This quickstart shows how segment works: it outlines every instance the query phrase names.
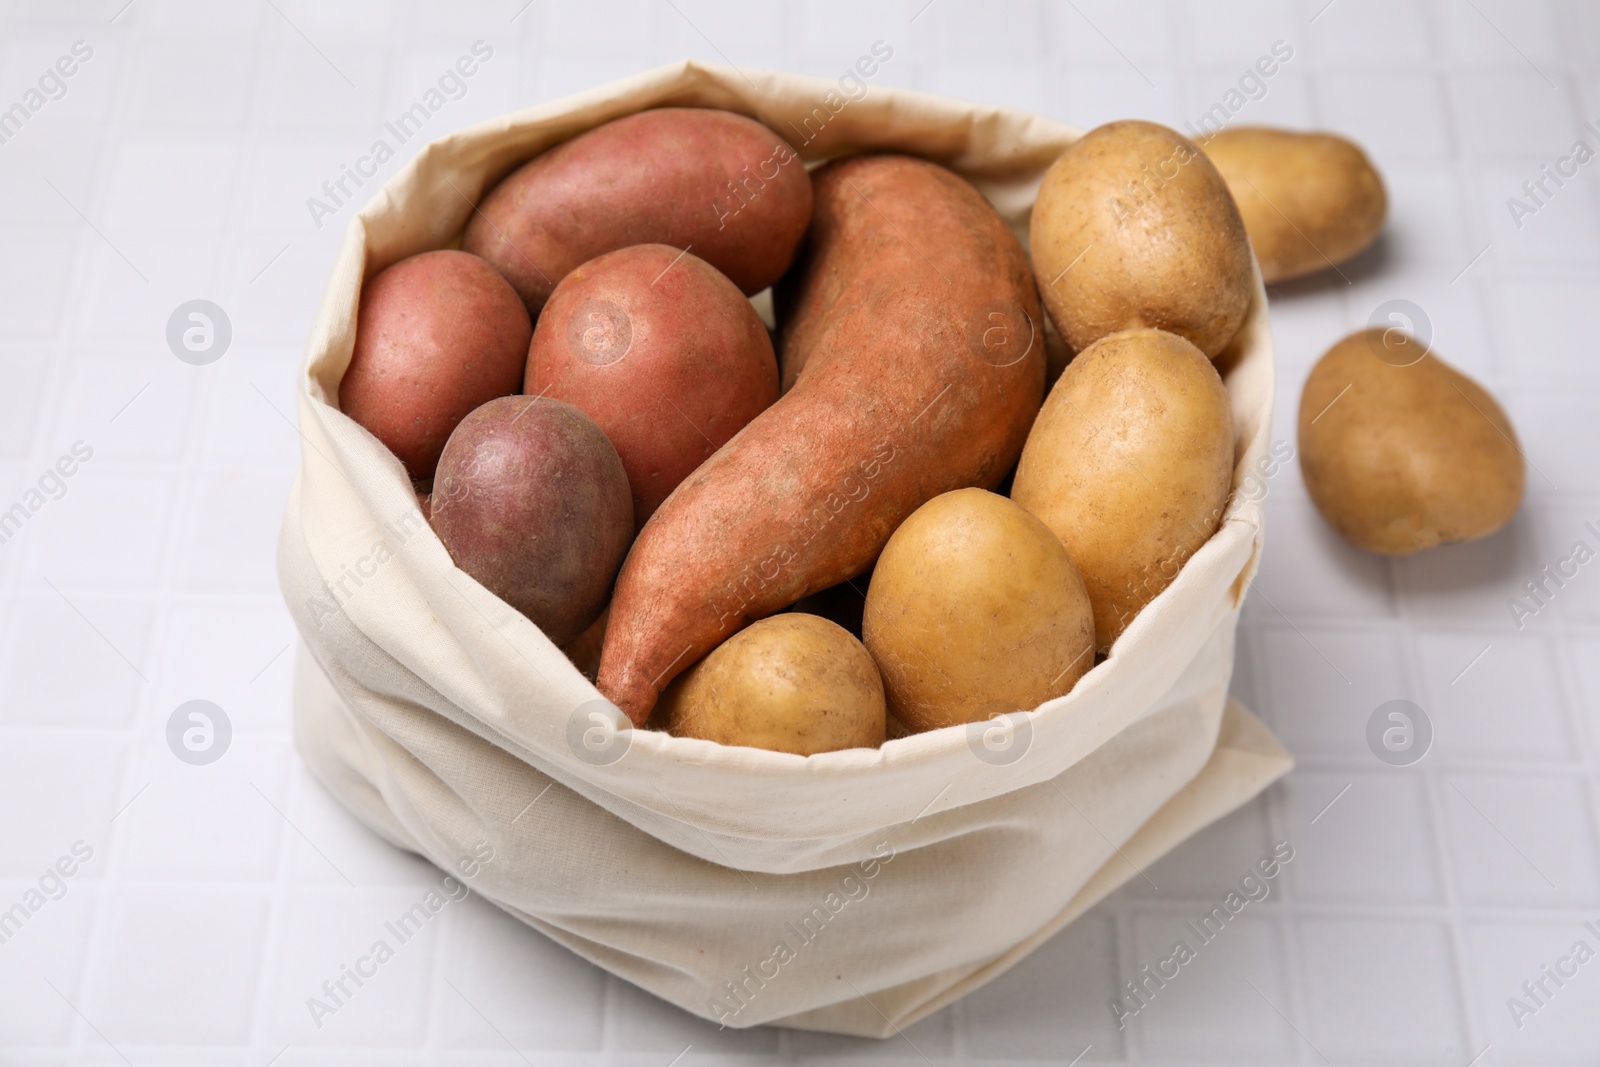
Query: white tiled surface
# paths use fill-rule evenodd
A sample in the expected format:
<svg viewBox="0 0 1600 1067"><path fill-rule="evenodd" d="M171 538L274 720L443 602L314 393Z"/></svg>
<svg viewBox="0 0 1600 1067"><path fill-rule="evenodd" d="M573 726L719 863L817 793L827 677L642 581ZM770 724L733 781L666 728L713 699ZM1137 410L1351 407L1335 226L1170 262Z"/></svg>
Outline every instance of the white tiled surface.
<svg viewBox="0 0 1600 1067"><path fill-rule="evenodd" d="M1600 117L1600 7L1586 0L1199 0L1144 3L812 0L781 9L707 0L493 0L445 5L226 0L11 1L0 8L0 106L8 106L78 39L95 55L0 153L0 501L5 509L77 440L95 455L0 553L0 910L22 900L45 869L82 840L94 857L0 949L0 1064L645 1064L777 1062L1243 1064L1594 1064L1600 1056L1600 961L1583 966L1518 1026L1505 1003L1600 922L1600 564L1587 568L1519 632L1505 599L1600 520L1600 366L1592 323L1600 286L1600 161L1516 230L1504 202ZM1277 437L1291 441L1299 385L1315 356L1384 300L1403 296L1428 310L1441 353L1488 381L1516 417L1532 464L1527 508L1491 540L1394 563L1360 555L1321 526L1292 464L1272 482L1270 550L1245 616L1236 693L1272 723L1301 762L1287 782L1178 850L994 984L886 1044L766 1030L720 1032L602 974L473 898L451 906L318 1031L304 1002L436 876L368 835L307 778L288 741L289 624L272 580L272 539L295 462L292 372L348 209L319 231L303 204L477 38L496 54L425 136L685 55L832 74L882 37L896 49L879 80L1034 109L1084 126L1133 114L1176 124L1195 119L1280 37L1296 54L1237 120L1332 126L1367 144L1388 178L1395 212L1384 246L1343 270L1273 294L1281 377ZM1280 839L1297 849L1285 875L1119 1032L1109 999ZM1433 752L1411 768L1385 767L1365 748L1364 723L1376 705L1400 696L1423 705L1438 731ZM178 363L162 339L170 310L195 296L216 300L233 319L233 349L209 368ZM236 731L227 756L206 768L179 763L163 741L167 716L194 697L224 706Z"/></svg>

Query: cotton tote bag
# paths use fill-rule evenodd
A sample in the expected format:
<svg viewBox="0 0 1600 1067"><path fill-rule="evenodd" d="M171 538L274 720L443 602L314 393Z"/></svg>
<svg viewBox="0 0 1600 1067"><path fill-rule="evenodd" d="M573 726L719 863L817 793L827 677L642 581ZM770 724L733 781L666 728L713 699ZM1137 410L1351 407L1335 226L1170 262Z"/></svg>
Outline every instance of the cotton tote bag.
<svg viewBox="0 0 1600 1067"><path fill-rule="evenodd" d="M872 85L865 63L837 80L685 62L496 119L433 142L374 196L348 227L310 339L297 399L304 452L280 533L279 581L301 636L293 701L297 749L327 788L374 832L465 880L472 890L579 955L692 1013L736 1027L771 1024L884 1038L993 978L1179 842L1256 794L1291 765L1272 733L1228 695L1239 607L1261 551L1260 477L1268 442L1274 363L1261 283L1240 336L1218 362L1231 396L1237 434L1235 493L1223 525L1072 692L1031 712L807 758L619 728L601 695L533 624L458 570L421 515L402 464L337 407L339 382L350 360L362 281L404 256L453 244L486 188L520 162L599 123L654 106L710 106L752 115L786 137L808 163L856 151L898 151L934 160L971 180L1022 238L1043 172L1079 132L1035 115Z"/></svg>

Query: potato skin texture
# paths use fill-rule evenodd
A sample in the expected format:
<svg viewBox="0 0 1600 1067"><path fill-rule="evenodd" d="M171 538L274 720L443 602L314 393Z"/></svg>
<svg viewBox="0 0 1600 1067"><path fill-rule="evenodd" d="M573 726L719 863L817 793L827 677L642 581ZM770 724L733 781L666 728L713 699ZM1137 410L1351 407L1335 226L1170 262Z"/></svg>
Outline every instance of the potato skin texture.
<svg viewBox="0 0 1600 1067"><path fill-rule="evenodd" d="M1113 332L1145 326L1181 335L1215 359L1245 320L1254 285L1250 247L1242 219L1219 172L1192 142L1164 126L1130 119L1099 126L1069 146L1044 177L1029 224L1033 263L1050 316L1074 354Z"/></svg>
<svg viewBox="0 0 1600 1067"><path fill-rule="evenodd" d="M934 164L901 156L875 154L832 163L815 174L816 213L804 264L789 297L780 348L784 365L802 365L786 393L685 480L644 527L617 583L598 687L638 724L645 720L664 682L742 627L866 570L898 524L924 501L950 489L998 484L1018 454L1043 392L1044 358L1036 293L1024 253L1012 232L970 183Z"/></svg>
<svg viewBox="0 0 1600 1067"><path fill-rule="evenodd" d="M1093 608L1098 648L1105 653L1141 609L1165 589L1191 555L1213 535L1223 516L1232 481L1235 447L1229 396L1220 376L1201 351L1178 335L1143 328L1110 335L1083 352L1068 367L1047 398L1024 449L1010 497L1038 517L1061 539L1082 574Z"/></svg>
<svg viewBox="0 0 1600 1067"><path fill-rule="evenodd" d="M1019 710L1029 711L1070 690L1095 662L1093 613L1083 580L1063 544L1043 522L1007 498L979 489L963 489L937 496L913 513L890 538L875 568L863 619L863 638L882 672L890 712L908 731L917 732L986 719Z"/></svg>
<svg viewBox="0 0 1600 1067"><path fill-rule="evenodd" d="M507 278L535 315L567 272L601 254L634 244L661 243L692 250L731 279L748 296L768 287L789 267L813 209L811 179L789 143L761 123L728 111L698 108L659 108L613 120L546 151L511 173L485 196L465 229L462 248L483 257Z"/></svg>
<svg viewBox="0 0 1600 1067"><path fill-rule="evenodd" d="M1238 207L1267 284L1305 276L1344 262L1367 248L1381 233L1387 213L1387 195L1380 175L1362 149L1347 139L1329 133L1308 133L1264 127L1228 127L1207 140L1202 147L1227 183Z"/></svg>
<svg viewBox="0 0 1600 1067"><path fill-rule="evenodd" d="M1322 516L1343 537L1361 549L1385 555L1406 555L1440 545L1483 538L1507 525L1520 507L1525 487L1525 465L1514 428L1500 405L1484 388L1405 335L1393 335L1374 329L1356 332L1333 346L1313 368L1304 387L1299 412L1299 452L1307 489Z"/></svg>
<svg viewBox="0 0 1600 1067"><path fill-rule="evenodd" d="M431 523L457 566L530 619L557 645L566 645L599 617L632 536L631 496L620 460L600 429L576 407L547 398L515 396L496 399L470 413L451 436L441 459L433 493Z"/></svg>
<svg viewBox="0 0 1600 1067"><path fill-rule="evenodd" d="M542 312L530 345L523 392L567 401L592 417L615 446L630 479L636 525L641 527L678 484L748 422L778 399L778 371L771 339L753 306L729 280L699 257L665 245L649 244L620 249L582 265L562 280Z"/></svg>
<svg viewBox="0 0 1600 1067"><path fill-rule="evenodd" d="M657 713L673 735L802 755L845 749L880 746L885 741L886 719L884 688L875 663L861 643L835 623L804 613L784 613L759 621L721 645L679 677L663 694Z"/></svg>
<svg viewBox="0 0 1600 1067"><path fill-rule="evenodd" d="M382 270L365 283L360 302L353 356L339 387L340 409L378 437L404 464L413 479L431 478L449 435L467 414L487 401L516 392L532 328L527 311L509 285L483 259L460 251L440 250L413 255Z"/></svg>

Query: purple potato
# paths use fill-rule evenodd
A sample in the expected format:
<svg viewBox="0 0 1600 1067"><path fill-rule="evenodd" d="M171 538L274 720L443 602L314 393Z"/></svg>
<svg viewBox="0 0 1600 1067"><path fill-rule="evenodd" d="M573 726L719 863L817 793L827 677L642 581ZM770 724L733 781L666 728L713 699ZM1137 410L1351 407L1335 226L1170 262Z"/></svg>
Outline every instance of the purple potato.
<svg viewBox="0 0 1600 1067"><path fill-rule="evenodd" d="M438 464L431 501L432 525L458 567L537 624L556 645L563 645L594 623L607 603L616 576L633 538L632 494L620 457L596 423L576 407L550 398L511 396L489 401L472 411L451 434Z"/></svg>

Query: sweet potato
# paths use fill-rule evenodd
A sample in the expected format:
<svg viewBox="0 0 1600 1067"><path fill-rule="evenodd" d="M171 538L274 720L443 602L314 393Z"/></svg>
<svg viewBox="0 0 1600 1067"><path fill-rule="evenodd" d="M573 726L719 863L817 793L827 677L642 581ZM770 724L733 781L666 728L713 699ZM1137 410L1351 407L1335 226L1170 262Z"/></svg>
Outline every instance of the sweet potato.
<svg viewBox="0 0 1600 1067"><path fill-rule="evenodd" d="M577 266L607 252L636 244L659 243L691 249L751 296L772 284L786 271L805 232L812 208L812 185L802 162L789 144L761 123L731 112L704 108L659 108L616 119L552 148L515 170L488 193L466 226L462 248L483 257L507 278L535 314L563 277Z"/></svg>
<svg viewBox="0 0 1600 1067"><path fill-rule="evenodd" d="M809 247L784 300L780 342L788 391L685 480L644 527L617 581L599 676L599 688L638 724L644 722L664 685L739 628L867 569L901 521L925 501L954 488L997 485L1016 460L1042 399L1045 365L1037 294L1025 255L1016 237L970 184L934 163L880 154L833 163L814 174L815 210Z"/></svg>

